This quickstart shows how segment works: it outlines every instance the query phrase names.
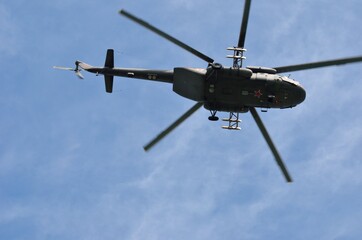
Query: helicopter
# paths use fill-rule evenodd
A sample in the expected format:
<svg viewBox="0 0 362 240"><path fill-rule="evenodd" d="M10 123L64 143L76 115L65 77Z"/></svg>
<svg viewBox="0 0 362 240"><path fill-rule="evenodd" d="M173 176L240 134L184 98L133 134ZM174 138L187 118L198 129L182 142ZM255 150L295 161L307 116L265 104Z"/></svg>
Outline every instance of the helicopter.
<svg viewBox="0 0 362 240"><path fill-rule="evenodd" d="M58 69L74 71L79 78L83 79L82 70L104 76L105 87L106 93L112 93L114 76L141 79L172 84L174 92L181 96L196 102L193 106L152 140L143 147L147 152L202 106L210 112L209 121L218 121L217 112L228 112L230 117L221 119L227 123L223 128L229 130L240 130L239 125L241 121L238 114L250 112L267 143L287 183L293 181L291 176L256 109L259 108L265 111L272 108L277 109L293 108L304 101L306 97L306 91L299 82L286 76L279 74L316 68L361 62L362 56L337 59L276 67L250 66L243 67L245 48L245 41L251 4L252 0L245 0L244 8L239 37L237 45L227 48L233 54L227 55L233 62L232 67L226 67L216 62L211 58L159 29L147 22L123 9L119 11L119 14L155 33L203 60L207 63L207 68L198 68L176 67L171 70L160 70L133 68L119 68L114 66L114 49L108 49L106 55L104 66L96 67L81 61L75 61L75 68L53 67Z"/></svg>

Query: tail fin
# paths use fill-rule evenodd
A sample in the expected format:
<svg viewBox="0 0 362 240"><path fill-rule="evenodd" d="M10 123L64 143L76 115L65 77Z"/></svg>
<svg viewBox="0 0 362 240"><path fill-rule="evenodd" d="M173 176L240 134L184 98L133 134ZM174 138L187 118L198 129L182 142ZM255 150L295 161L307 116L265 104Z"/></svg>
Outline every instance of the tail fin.
<svg viewBox="0 0 362 240"><path fill-rule="evenodd" d="M112 49L108 49L107 52L105 63L104 67L107 68L114 68L114 50ZM105 81L105 88L107 93L112 93L113 89L113 80L114 76L112 75L106 75L105 73L104 77Z"/></svg>
<svg viewBox="0 0 362 240"><path fill-rule="evenodd" d="M114 68L114 50L112 49L108 49L107 52L105 63L105 67L110 68Z"/></svg>

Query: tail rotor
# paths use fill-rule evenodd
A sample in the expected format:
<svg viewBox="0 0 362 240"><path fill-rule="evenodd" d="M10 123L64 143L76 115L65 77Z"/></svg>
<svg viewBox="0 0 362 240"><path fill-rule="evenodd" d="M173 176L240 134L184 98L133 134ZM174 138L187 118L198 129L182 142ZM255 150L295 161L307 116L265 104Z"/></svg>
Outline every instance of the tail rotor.
<svg viewBox="0 0 362 240"><path fill-rule="evenodd" d="M76 76L80 79L84 79L83 75L81 73L81 68L79 68L79 63L81 62L77 61L75 63L76 68L75 66L75 68L63 67L57 66L53 66L54 69L64 70L68 71L72 71L75 72Z"/></svg>

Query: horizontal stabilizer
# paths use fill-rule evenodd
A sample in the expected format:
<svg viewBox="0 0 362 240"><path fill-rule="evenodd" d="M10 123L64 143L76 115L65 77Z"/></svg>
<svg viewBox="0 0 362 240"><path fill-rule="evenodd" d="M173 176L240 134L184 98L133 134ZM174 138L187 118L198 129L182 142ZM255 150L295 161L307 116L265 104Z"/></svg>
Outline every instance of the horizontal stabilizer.
<svg viewBox="0 0 362 240"><path fill-rule="evenodd" d="M112 49L108 49L107 51L105 63L104 67L107 68L114 68L114 50ZM113 89L113 82L114 76L112 75L106 75L105 73L104 77L105 81L105 88L107 93L112 93Z"/></svg>
<svg viewBox="0 0 362 240"><path fill-rule="evenodd" d="M105 80L105 88L107 93L112 93L113 89L113 80L114 76L112 75L106 75L104 76Z"/></svg>

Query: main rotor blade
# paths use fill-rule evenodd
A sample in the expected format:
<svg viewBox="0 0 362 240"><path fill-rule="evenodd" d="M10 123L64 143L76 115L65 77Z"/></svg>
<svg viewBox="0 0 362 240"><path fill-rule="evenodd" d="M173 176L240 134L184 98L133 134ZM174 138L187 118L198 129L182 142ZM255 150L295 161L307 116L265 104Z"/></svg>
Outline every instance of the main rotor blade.
<svg viewBox="0 0 362 240"><path fill-rule="evenodd" d="M144 150L147 151L148 151L156 144L166 136L179 125L189 117L195 112L202 106L203 106L203 103L197 103L185 113L178 119L167 128L163 131L155 138L146 145L144 146Z"/></svg>
<svg viewBox="0 0 362 240"><path fill-rule="evenodd" d="M247 28L249 16L251 1L252 0L246 0L245 2L243 16L240 33L239 38L238 47L243 48L244 48L246 35Z"/></svg>
<svg viewBox="0 0 362 240"><path fill-rule="evenodd" d="M325 67L337 65L347 64L351 63L360 62L362 61L362 56L356 56L358 57L345 58L341 59L337 59L324 61L316 62L301 64L287 66L277 67L273 68L276 69L278 73L280 73L296 71L311 69L316 68Z"/></svg>
<svg viewBox="0 0 362 240"><path fill-rule="evenodd" d="M213 59L207 56L193 48L189 46L175 38L164 32L155 27L141 19L136 17L123 9L119 11L120 14L141 25L153 32L166 39L186 50L209 63L213 63L214 61Z"/></svg>
<svg viewBox="0 0 362 240"><path fill-rule="evenodd" d="M284 175L287 182L292 182L292 178L291 178L285 165L282 160L280 155L277 150L264 125L255 108L251 106L250 111L260 130L264 137L272 152L274 156L276 161Z"/></svg>

